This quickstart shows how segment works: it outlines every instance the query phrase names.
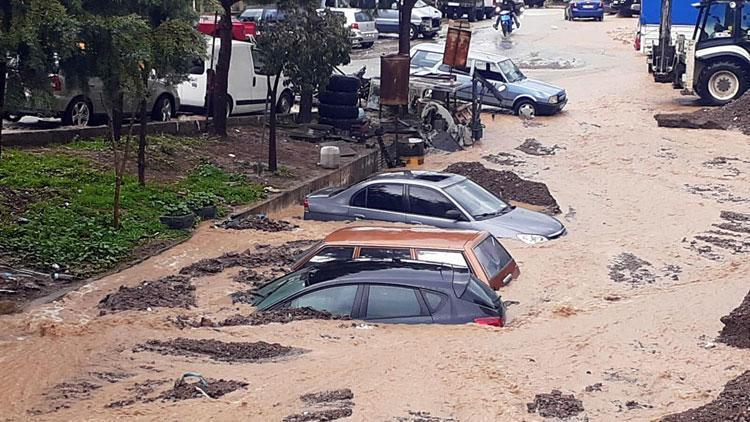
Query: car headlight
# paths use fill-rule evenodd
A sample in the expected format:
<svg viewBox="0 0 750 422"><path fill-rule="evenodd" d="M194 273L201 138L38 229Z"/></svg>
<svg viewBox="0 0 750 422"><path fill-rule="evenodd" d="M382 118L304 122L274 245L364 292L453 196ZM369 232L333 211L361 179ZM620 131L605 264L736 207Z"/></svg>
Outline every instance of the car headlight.
<svg viewBox="0 0 750 422"><path fill-rule="evenodd" d="M555 95L555 96L550 97L548 101L551 104L557 104L558 102L558 96Z"/></svg>
<svg viewBox="0 0 750 422"><path fill-rule="evenodd" d="M527 244L534 244L544 242L549 240L545 237L540 235L528 234L517 234L516 237L523 242Z"/></svg>

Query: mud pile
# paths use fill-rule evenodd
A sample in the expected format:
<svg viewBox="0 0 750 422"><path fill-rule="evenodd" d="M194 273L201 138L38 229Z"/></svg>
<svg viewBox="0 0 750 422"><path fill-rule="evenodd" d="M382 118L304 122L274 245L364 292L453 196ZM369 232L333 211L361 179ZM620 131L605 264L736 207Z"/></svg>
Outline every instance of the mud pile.
<svg viewBox="0 0 750 422"><path fill-rule="evenodd" d="M296 225L284 220L273 220L264 215L255 215L243 218L228 220L221 224L221 227L228 229L243 230L249 229L267 232L272 232L291 231L299 227Z"/></svg>
<svg viewBox="0 0 750 422"><path fill-rule="evenodd" d="M287 416L282 421L287 422L327 421L330 421L352 416L353 399L354 395L350 389L341 389L307 394L300 396L300 400L305 403L307 407L311 408L300 413Z"/></svg>
<svg viewBox="0 0 750 422"><path fill-rule="evenodd" d="M205 378L204 382L192 383L179 381L170 389L162 393L157 399L176 401L198 398L203 398L207 394L210 398L215 399L239 389L246 387L248 383L238 381L221 379L217 380L209 378Z"/></svg>
<svg viewBox="0 0 750 422"><path fill-rule="evenodd" d="M635 284L648 283L654 283L656 279L652 264L642 259L631 253L624 252L614 258L609 266L609 276L612 281L619 282L626 282Z"/></svg>
<svg viewBox="0 0 750 422"><path fill-rule="evenodd" d="M332 314L324 311L320 311L305 307L306 308L293 308L277 310L262 311L258 311L247 316L237 315L228 318L216 325L221 326L256 325L263 325L273 323L285 324L295 321L316 319L317 320L348 320L349 317Z"/></svg>
<svg viewBox="0 0 750 422"><path fill-rule="evenodd" d="M738 99L718 108L705 108L691 113L663 114L657 114L654 116L660 127L684 128L693 129L720 129L724 130L733 129L737 129L746 134L750 134L750 102L750 90Z"/></svg>
<svg viewBox="0 0 750 422"><path fill-rule="evenodd" d="M725 385L724 389L715 400L703 406L683 412L666 416L661 419L661 422L704 422L727 421L746 421L750 420L750 371L747 371L736 378L730 381Z"/></svg>
<svg viewBox="0 0 750 422"><path fill-rule="evenodd" d="M537 394L533 402L527 404L527 409L529 413L537 413L543 417L568 418L576 415L584 411L581 400L576 399L573 394L565 395L558 390L552 390L550 394Z"/></svg>
<svg viewBox="0 0 750 422"><path fill-rule="evenodd" d="M155 281L145 281L134 287L121 286L118 291L107 295L100 301L98 305L102 313L130 310L145 310L156 307L179 308L189 308L195 305L195 288L190 282L190 278L181 276L169 276Z"/></svg>
<svg viewBox="0 0 750 422"><path fill-rule="evenodd" d="M499 171L486 168L482 164L474 162L459 162L451 165L443 171L463 175L505 200L543 207L545 212L551 214L557 214L562 211L545 184L522 179L512 171Z"/></svg>
<svg viewBox="0 0 750 422"><path fill-rule="evenodd" d="M712 224L713 228L705 232L695 236L689 243L688 248L695 251L701 256L711 260L718 260L722 259L723 254L727 252L731 254L745 254L750 253L750 214L746 214L732 211L721 211L720 216L722 222Z"/></svg>
<svg viewBox="0 0 750 422"><path fill-rule="evenodd" d="M721 320L724 326L717 340L734 347L743 348L750 348L750 292L748 292L740 306L735 309L728 315L722 317Z"/></svg>
<svg viewBox="0 0 750 422"><path fill-rule="evenodd" d="M238 275L233 278L233 281L240 283L247 284L254 288L260 287L277 278L287 273L288 272L286 268L278 267L274 267L264 271L258 271L250 269L242 270Z"/></svg>
<svg viewBox="0 0 750 422"><path fill-rule="evenodd" d="M285 267L291 265L296 262L297 257L303 253L310 247L318 241L314 240L298 240L287 242L279 246L261 245L257 245L253 251L249 249L241 253L234 252L225 254L215 258L209 258L198 261L181 269L180 274L198 277L219 273L228 268L239 266L251 269L256 269L260 267Z"/></svg>
<svg viewBox="0 0 750 422"><path fill-rule="evenodd" d="M482 156L483 159L495 164L515 167L521 165L525 163L525 161L518 159L518 156L514 154L505 152L498 152L498 153Z"/></svg>
<svg viewBox="0 0 750 422"><path fill-rule="evenodd" d="M535 139L533 138L527 138L521 145L515 148L515 149L525 153L525 154L537 156L546 156L555 155L556 150L563 149L565 148L555 145L549 147L545 146Z"/></svg>
<svg viewBox="0 0 750 422"><path fill-rule="evenodd" d="M153 352L166 355L197 357L208 357L214 360L228 362L254 362L288 355L296 351L294 348L283 346L277 343L255 342L224 342L216 340L204 339L177 338L172 340L163 341L157 340L151 340L134 348L133 352Z"/></svg>

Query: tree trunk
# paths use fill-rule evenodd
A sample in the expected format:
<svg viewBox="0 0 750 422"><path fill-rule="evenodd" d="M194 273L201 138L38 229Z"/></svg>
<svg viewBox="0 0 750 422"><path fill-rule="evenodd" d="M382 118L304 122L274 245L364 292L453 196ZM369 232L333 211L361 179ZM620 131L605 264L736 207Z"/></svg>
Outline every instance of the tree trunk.
<svg viewBox="0 0 750 422"><path fill-rule="evenodd" d="M141 98L140 109L139 145L138 154L138 176L140 186L145 186L145 178L146 158L145 158L147 127L147 103L145 98Z"/></svg>
<svg viewBox="0 0 750 422"><path fill-rule="evenodd" d="M309 123L312 119L312 113L313 93L312 89L307 89L303 88L300 95L300 100L299 113L297 117L297 123Z"/></svg>
<svg viewBox="0 0 750 422"><path fill-rule="evenodd" d="M399 47L398 54L403 55L409 55L410 49L410 38L411 18L412 10L417 0L404 0L399 10Z"/></svg>
<svg viewBox="0 0 750 422"><path fill-rule="evenodd" d="M112 144L114 155L115 179L115 186L113 204L113 227L118 230L121 226L120 217L121 189L122 181L121 162L124 161L126 151L123 151L123 157L118 152L122 135L121 131L122 127L124 94L119 94L115 100L112 109L111 127L112 137Z"/></svg>
<svg viewBox="0 0 750 422"><path fill-rule="evenodd" d="M224 12L220 19L218 26L219 36L221 42L214 80L213 117L213 133L222 138L227 138L226 120L228 96L227 96L229 68L231 59L232 29L231 2L223 1L222 5Z"/></svg>
<svg viewBox="0 0 750 422"><path fill-rule="evenodd" d="M5 112L6 80L7 66L7 62L3 59L0 63L0 119L4 118ZM0 120L0 160L2 157L2 120Z"/></svg>
<svg viewBox="0 0 750 422"><path fill-rule="evenodd" d="M275 101L280 77L280 73L275 76L273 87L269 91L270 110L269 117L269 160L268 165L269 171L273 173L277 171L277 162L276 139L276 110ZM269 85L270 83L270 77L269 79Z"/></svg>

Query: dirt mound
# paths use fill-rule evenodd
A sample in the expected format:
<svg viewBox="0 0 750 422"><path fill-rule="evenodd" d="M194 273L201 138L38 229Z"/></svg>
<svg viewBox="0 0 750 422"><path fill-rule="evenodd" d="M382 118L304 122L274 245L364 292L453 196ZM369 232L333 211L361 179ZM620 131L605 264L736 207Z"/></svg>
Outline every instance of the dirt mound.
<svg viewBox="0 0 750 422"><path fill-rule="evenodd" d="M351 400L354 398L353 392L349 389L342 389L338 390L326 391L315 393L311 393L300 396L300 399L307 404L317 404Z"/></svg>
<svg viewBox="0 0 750 422"><path fill-rule="evenodd" d="M283 346L277 343L255 342L225 342L207 339L200 339L177 338L172 340L163 341L157 340L151 340L134 348L134 352L154 352L164 355L199 357L208 357L214 360L229 362L254 362L288 355L295 352L294 348Z"/></svg>
<svg viewBox="0 0 750 422"><path fill-rule="evenodd" d="M238 219L228 220L221 224L221 227L228 229L243 230L248 229L269 232L291 231L299 227L296 225L284 220L275 220L271 219L266 216L261 214Z"/></svg>
<svg viewBox="0 0 750 422"><path fill-rule="evenodd" d="M704 422L727 421L746 421L750 420L750 371L747 371L736 378L730 381L725 385L724 389L715 400L703 406L683 412L666 416L661 419L661 422Z"/></svg>
<svg viewBox="0 0 750 422"><path fill-rule="evenodd" d="M527 138L521 145L515 148L515 149L523 152L529 155L540 156L544 156L555 155L556 150L565 149L557 145L556 144L550 147L545 146L535 139L533 138Z"/></svg>
<svg viewBox="0 0 750 422"><path fill-rule="evenodd" d="M189 308L195 305L195 288L190 282L190 278L181 276L170 276L154 281L145 281L134 287L121 286L117 292L106 295L98 304L103 313L130 310L145 310L156 307L179 308Z"/></svg>
<svg viewBox="0 0 750 422"><path fill-rule="evenodd" d="M479 163L459 162L451 165L443 171L458 174L465 176L496 195L506 200L543 207L545 212L551 214L557 214L562 211L545 184L522 179L512 171L500 171L489 169Z"/></svg>
<svg viewBox="0 0 750 422"><path fill-rule="evenodd" d="M527 404L527 409L529 413L537 413L543 417L569 418L583 412L584 410L581 400L576 399L573 394L565 395L558 390L552 390L550 394L537 394L533 402Z"/></svg>
<svg viewBox="0 0 750 422"><path fill-rule="evenodd" d="M260 287L277 278L287 273L288 272L286 268L277 267L275 268L270 268L265 271L259 271L251 269L242 270L238 275L233 278L233 281L240 283L247 284L254 288Z"/></svg>
<svg viewBox="0 0 750 422"><path fill-rule="evenodd" d="M202 382L190 383L182 381L178 381L172 388L162 393L157 399L176 401L198 398L202 398L207 395L211 398L215 399L239 389L246 387L249 383L238 381L221 379L217 380L209 378L204 378Z"/></svg>
<svg viewBox="0 0 750 422"><path fill-rule="evenodd" d="M724 326L717 340L734 347L743 348L750 348L750 292L748 292L740 306L731 311L729 315L724 316L720 319Z"/></svg>
<svg viewBox="0 0 750 422"><path fill-rule="evenodd" d="M234 252L225 254L215 258L203 259L181 269L180 274L198 277L218 273L228 268L239 266L256 270L261 267L285 267L291 265L296 262L297 257L303 253L310 247L318 241L314 240L298 240L287 242L279 246L261 245L257 245L253 251L249 249L241 253Z"/></svg>
<svg viewBox="0 0 750 422"><path fill-rule="evenodd" d="M750 134L750 115L747 110L750 110L750 90L741 97L721 107L713 108L705 108L691 113L667 114L657 114L654 116L659 126L664 127L696 129L720 129L724 130L733 129L737 129L746 134Z"/></svg>
<svg viewBox="0 0 750 422"><path fill-rule="evenodd" d="M287 416L282 420L286 422L329 421L352 416L353 412L352 408L354 404L352 401L354 395L350 389L341 389L307 394L300 396L300 398L308 407L312 407L312 410L306 410L300 413Z"/></svg>

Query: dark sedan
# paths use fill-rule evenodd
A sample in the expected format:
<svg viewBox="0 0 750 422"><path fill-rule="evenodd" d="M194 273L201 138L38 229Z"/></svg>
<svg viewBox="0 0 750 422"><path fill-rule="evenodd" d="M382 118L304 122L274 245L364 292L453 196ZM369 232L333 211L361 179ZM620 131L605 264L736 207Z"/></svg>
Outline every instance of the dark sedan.
<svg viewBox="0 0 750 422"><path fill-rule="evenodd" d="M469 273L466 268L412 261L381 261L359 260L357 261L333 262L305 268L275 280L253 292L252 304L260 310L269 310L289 308L310 308L356 319L384 323L418 324L423 323L459 324L474 323L503 327L506 320L506 308L499 295Z"/></svg>

